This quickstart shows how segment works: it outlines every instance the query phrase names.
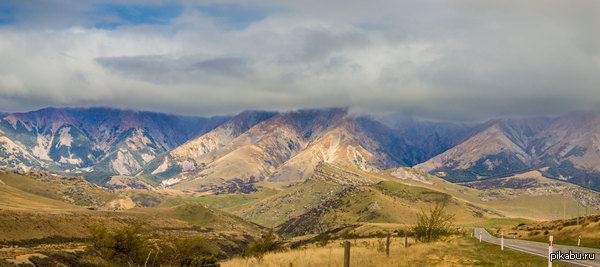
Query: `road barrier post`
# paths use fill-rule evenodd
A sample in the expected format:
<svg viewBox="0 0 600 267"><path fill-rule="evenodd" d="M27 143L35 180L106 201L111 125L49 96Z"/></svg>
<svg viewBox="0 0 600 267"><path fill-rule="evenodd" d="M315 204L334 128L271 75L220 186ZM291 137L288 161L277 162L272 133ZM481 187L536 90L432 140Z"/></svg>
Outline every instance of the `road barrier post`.
<svg viewBox="0 0 600 267"><path fill-rule="evenodd" d="M349 267L350 265L350 243L349 241L345 241L344 246L344 267Z"/></svg>
<svg viewBox="0 0 600 267"><path fill-rule="evenodd" d="M548 262L548 266L551 267L552 267L551 255L553 252L553 237L554 236L550 235L549 240L549 247Z"/></svg>
<svg viewBox="0 0 600 267"><path fill-rule="evenodd" d="M482 240L482 231L480 231L479 234L479 241L481 244Z"/></svg>
<svg viewBox="0 0 600 267"><path fill-rule="evenodd" d="M580 234L578 238L578 242L577 246L579 247L581 242L581 236Z"/></svg>
<svg viewBox="0 0 600 267"><path fill-rule="evenodd" d="M504 235L502 231L501 236L501 250L504 250Z"/></svg>

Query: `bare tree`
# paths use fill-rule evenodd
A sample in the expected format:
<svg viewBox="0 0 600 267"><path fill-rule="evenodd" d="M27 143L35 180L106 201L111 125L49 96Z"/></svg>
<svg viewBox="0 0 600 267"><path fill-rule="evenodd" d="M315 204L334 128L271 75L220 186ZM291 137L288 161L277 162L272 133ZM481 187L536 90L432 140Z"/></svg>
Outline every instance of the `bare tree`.
<svg viewBox="0 0 600 267"><path fill-rule="evenodd" d="M417 224L413 229L421 241L428 242L439 240L441 237L450 235L452 231L451 227L454 220L454 215L448 214L446 210L447 204L446 202L439 202L427 212L422 209L417 214Z"/></svg>

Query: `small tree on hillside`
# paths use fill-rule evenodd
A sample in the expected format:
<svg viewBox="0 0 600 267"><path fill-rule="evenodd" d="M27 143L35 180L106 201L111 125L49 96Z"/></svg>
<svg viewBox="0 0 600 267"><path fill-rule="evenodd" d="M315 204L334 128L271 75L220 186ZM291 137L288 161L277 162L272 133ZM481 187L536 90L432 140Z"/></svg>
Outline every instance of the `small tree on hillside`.
<svg viewBox="0 0 600 267"><path fill-rule="evenodd" d="M417 214L417 224L413 229L420 240L426 242L431 242L439 240L442 236L447 236L451 234L451 226L454 220L454 215L448 214L446 210L446 202L439 202L427 212L422 209Z"/></svg>

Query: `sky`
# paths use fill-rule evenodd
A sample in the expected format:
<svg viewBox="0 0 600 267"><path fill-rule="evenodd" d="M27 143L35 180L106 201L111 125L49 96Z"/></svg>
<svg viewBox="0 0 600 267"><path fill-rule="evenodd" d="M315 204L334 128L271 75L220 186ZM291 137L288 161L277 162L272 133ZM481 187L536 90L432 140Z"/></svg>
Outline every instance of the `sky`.
<svg viewBox="0 0 600 267"><path fill-rule="evenodd" d="M103 106L184 114L207 115L233 113L249 109L287 110L301 108L348 107L359 112L376 113L395 113L440 119L472 120L502 115L560 114L574 110L600 110L600 0L504 0L500 1L458 0L332 1L326 0L282 1L278 0L166 1L65 1L21 1L1 0L0 8L0 111L24 111L50 106Z"/></svg>

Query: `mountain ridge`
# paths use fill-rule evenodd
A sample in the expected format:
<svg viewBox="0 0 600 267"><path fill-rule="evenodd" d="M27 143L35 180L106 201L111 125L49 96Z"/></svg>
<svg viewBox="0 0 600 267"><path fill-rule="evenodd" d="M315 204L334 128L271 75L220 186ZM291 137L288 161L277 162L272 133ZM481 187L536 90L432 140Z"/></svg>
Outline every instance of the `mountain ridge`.
<svg viewBox="0 0 600 267"><path fill-rule="evenodd" d="M233 116L198 117L106 108L47 108L34 111L3 114L0 118L0 166L25 170L41 169L60 174L82 175L90 181L106 186L113 176L124 177L110 183L128 187L127 183L169 187L181 190L232 190L231 186L241 188L260 182L287 183L308 179L318 164L327 163L374 172L397 167L414 167L454 182L463 182L511 175L537 169L546 177L563 180L591 188L600 189L600 115L596 112L574 112L555 117L540 116L499 118L477 123L421 120L409 117L379 116L351 114L347 108L309 109L282 112L264 111L245 111Z"/></svg>

